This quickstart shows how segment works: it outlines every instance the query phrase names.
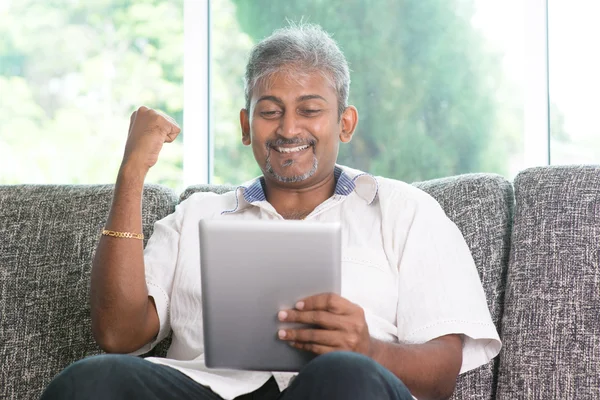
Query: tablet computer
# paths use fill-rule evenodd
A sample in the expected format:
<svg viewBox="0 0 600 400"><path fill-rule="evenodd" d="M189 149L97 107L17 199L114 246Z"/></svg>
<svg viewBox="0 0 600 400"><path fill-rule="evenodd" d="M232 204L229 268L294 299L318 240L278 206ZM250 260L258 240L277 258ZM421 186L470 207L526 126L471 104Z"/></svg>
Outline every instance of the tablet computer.
<svg viewBox="0 0 600 400"><path fill-rule="evenodd" d="M280 328L292 327L301 325L280 322L277 318L278 311L294 307L295 303L302 298L328 292L341 294L341 228L339 224L284 220L280 221L240 220L221 219L200 221L200 258L205 364L210 368L275 371L298 371L316 355L294 348L277 338L277 333Z"/></svg>

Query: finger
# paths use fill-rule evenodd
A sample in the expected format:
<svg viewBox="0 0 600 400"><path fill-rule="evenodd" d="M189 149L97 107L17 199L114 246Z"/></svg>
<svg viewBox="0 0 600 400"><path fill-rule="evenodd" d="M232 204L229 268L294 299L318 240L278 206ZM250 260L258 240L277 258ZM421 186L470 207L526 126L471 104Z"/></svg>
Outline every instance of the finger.
<svg viewBox="0 0 600 400"><path fill-rule="evenodd" d="M174 119L165 114L161 112L156 113L163 119L162 123L166 130L166 134L164 142L169 143L173 142L181 131L181 129Z"/></svg>
<svg viewBox="0 0 600 400"><path fill-rule="evenodd" d="M165 114L166 119L173 125L177 128L180 129L180 128L179 124L175 121L175 119L170 116L169 116Z"/></svg>
<svg viewBox="0 0 600 400"><path fill-rule="evenodd" d="M165 143L170 143L174 141L177 137L180 132L180 130L174 131L173 130L167 134L165 138Z"/></svg>
<svg viewBox="0 0 600 400"><path fill-rule="evenodd" d="M157 113L158 114L177 128L180 129L180 127L175 120L175 119L165 113L161 111L156 111Z"/></svg>
<svg viewBox="0 0 600 400"><path fill-rule="evenodd" d="M181 132L181 128L176 123L172 123L171 126L171 130L170 134L175 136L172 137L174 138Z"/></svg>
<svg viewBox="0 0 600 400"><path fill-rule="evenodd" d="M320 355L339 350L336 348L318 344L311 343L291 342L290 341L290 345L298 349L314 353Z"/></svg>
<svg viewBox="0 0 600 400"><path fill-rule="evenodd" d="M304 298L295 304L296 309L305 311L318 310L325 310L336 314L347 315L352 313L357 306L348 300L334 293L324 293Z"/></svg>
<svg viewBox="0 0 600 400"><path fill-rule="evenodd" d="M290 342L311 343L332 347L340 348L343 342L343 338L339 331L320 329L286 329L288 330L281 329L278 333L279 339Z"/></svg>
<svg viewBox="0 0 600 400"><path fill-rule="evenodd" d="M327 311L308 311L286 310L279 313L278 317L280 321L302 323L316 325L324 329L337 330L342 330L345 325L344 321L346 316L337 315Z"/></svg>
<svg viewBox="0 0 600 400"><path fill-rule="evenodd" d="M134 125L136 120L140 114L143 114L152 110L145 106L140 106L138 109L131 114L130 119L129 134L131 134Z"/></svg>

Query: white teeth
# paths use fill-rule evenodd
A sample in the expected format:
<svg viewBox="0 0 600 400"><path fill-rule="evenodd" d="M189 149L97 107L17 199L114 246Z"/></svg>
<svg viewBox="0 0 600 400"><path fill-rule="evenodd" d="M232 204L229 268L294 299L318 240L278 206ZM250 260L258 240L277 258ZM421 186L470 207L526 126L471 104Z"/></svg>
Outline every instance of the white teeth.
<svg viewBox="0 0 600 400"><path fill-rule="evenodd" d="M306 149L310 146L308 145L303 145L305 146L300 146L291 148L277 147L276 150L281 153L289 153L298 152Z"/></svg>

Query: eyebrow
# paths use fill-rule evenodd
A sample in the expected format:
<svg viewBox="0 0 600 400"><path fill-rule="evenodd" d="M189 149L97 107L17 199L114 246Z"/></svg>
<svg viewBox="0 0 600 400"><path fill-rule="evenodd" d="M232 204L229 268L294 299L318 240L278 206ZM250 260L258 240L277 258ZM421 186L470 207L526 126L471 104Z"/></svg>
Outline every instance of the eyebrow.
<svg viewBox="0 0 600 400"><path fill-rule="evenodd" d="M276 103L280 105L283 105L284 103L281 98L271 95L264 95L266 96L262 96L257 100L256 104L260 103L262 101L271 101ZM296 100L296 102L301 102L313 99L317 99L322 100L328 103L328 101L323 97L319 95L315 94L311 94L307 95L299 96Z"/></svg>
<svg viewBox="0 0 600 400"><path fill-rule="evenodd" d="M323 97L319 95L315 94L312 94L308 95L304 95L297 98L297 102L300 102L313 99L317 99L325 101L327 103L328 103L326 99Z"/></svg>
<svg viewBox="0 0 600 400"><path fill-rule="evenodd" d="M276 103L280 105L283 105L283 101L279 98L275 96L269 95L264 95L266 96L262 96L257 100L256 104L257 104L263 101L271 101Z"/></svg>

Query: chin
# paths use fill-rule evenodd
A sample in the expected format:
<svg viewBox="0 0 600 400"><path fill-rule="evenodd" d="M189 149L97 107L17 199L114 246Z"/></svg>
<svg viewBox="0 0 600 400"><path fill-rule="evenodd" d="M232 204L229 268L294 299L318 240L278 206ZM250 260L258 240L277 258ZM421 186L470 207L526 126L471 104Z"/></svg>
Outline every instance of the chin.
<svg viewBox="0 0 600 400"><path fill-rule="evenodd" d="M298 183L303 182L309 179L315 175L318 169L318 161L315 156L314 161L312 166L307 168L293 168L293 165L288 167L283 166L281 167L284 171L278 171L274 169L270 162L267 162L263 172L270 177L282 183ZM285 171L285 169L290 167L291 171Z"/></svg>

